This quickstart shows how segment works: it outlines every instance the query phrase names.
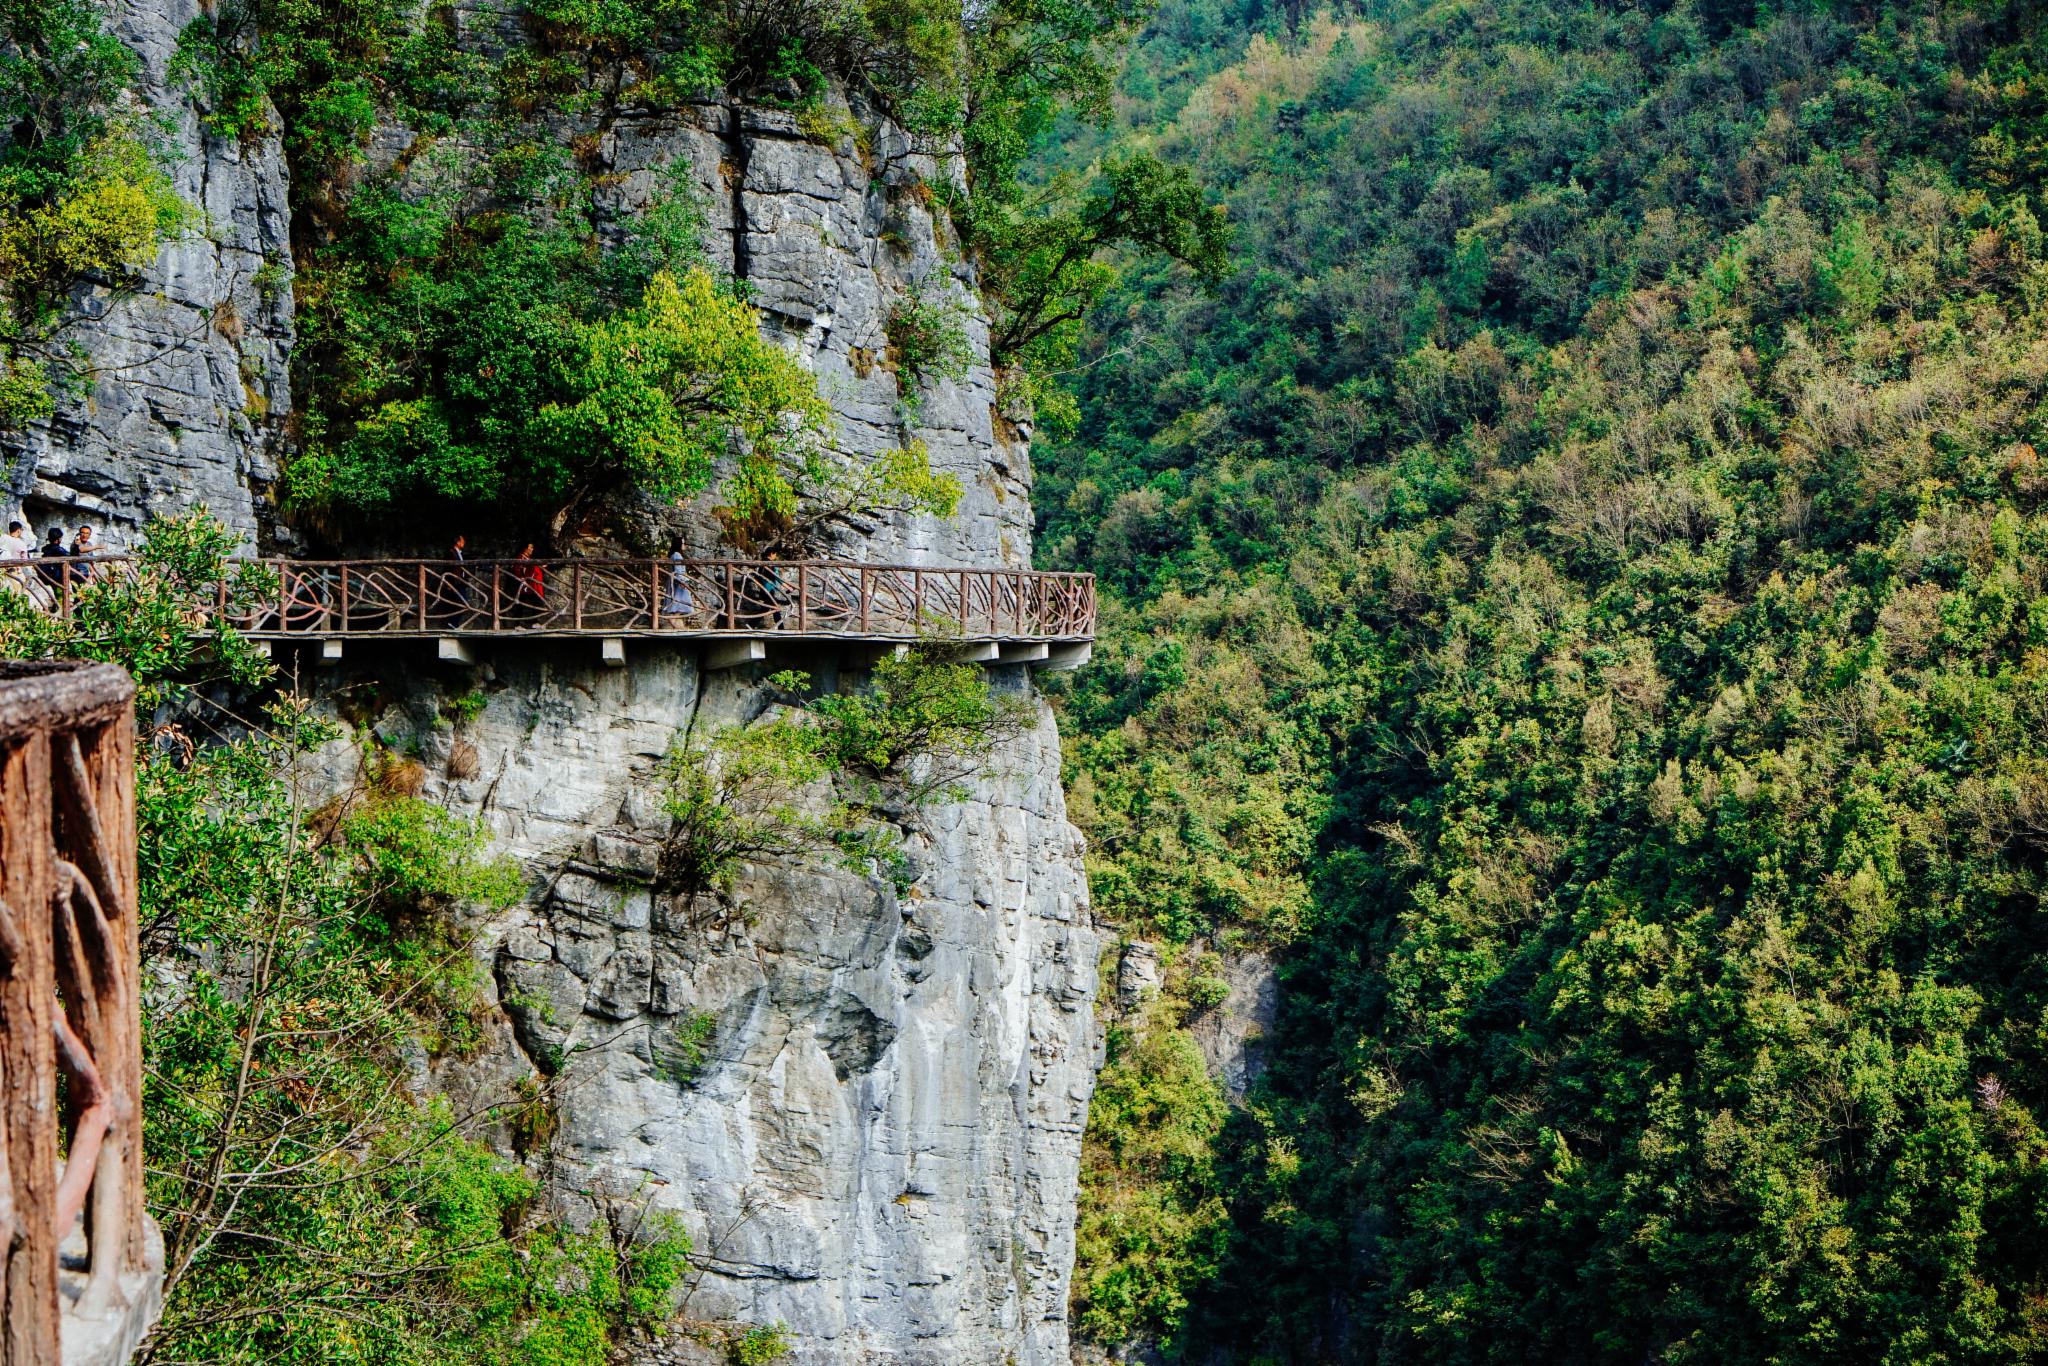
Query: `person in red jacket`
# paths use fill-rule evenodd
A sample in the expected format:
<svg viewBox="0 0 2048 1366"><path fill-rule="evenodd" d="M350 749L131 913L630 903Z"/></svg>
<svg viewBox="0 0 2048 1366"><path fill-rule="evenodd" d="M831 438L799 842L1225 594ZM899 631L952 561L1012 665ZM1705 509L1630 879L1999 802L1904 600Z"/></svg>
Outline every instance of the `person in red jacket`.
<svg viewBox="0 0 2048 1366"><path fill-rule="evenodd" d="M534 546L529 542L519 552L517 558L522 563L513 569L518 599L522 602L537 608L543 607L545 603L545 585L544 566L533 561Z"/></svg>

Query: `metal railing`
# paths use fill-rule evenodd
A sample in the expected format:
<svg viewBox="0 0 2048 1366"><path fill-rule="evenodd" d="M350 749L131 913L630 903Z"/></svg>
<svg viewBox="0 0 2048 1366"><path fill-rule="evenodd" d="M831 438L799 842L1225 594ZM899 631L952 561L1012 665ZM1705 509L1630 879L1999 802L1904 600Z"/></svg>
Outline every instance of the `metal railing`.
<svg viewBox="0 0 2048 1366"><path fill-rule="evenodd" d="M270 561L252 561L271 570L275 587L251 602L224 581L206 614L257 638L364 636L559 635L773 635L913 640L938 634L970 641L1077 643L1092 640L1097 616L1093 575L979 568L945 568L816 561L723 561L651 559ZM117 555L84 558L0 562L0 574L47 609L67 616L93 584L134 572L134 561Z"/></svg>
<svg viewBox="0 0 2048 1366"><path fill-rule="evenodd" d="M135 860L133 683L112 665L0 662L0 1258L4 1258L4 1321L0 1321L0 1362L7 1366L119 1362L127 1357L158 1312L162 1273L162 1245L144 1211L140 1102L141 1066Z"/></svg>

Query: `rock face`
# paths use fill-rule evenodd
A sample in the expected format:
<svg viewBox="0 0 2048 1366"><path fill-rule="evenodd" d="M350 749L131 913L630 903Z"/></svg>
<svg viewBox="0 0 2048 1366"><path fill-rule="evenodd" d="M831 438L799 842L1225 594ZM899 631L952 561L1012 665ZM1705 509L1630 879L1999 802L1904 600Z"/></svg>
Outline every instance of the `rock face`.
<svg viewBox="0 0 2048 1366"><path fill-rule="evenodd" d="M1064 817L1055 730L1040 703L1035 724L1001 751L964 800L930 809L905 843L919 877L910 894L815 857L750 866L728 905L683 900L659 885L660 849L669 828L653 768L681 730L743 724L763 707L768 691L742 673L700 673L687 651L663 646L621 670L564 663L533 647L493 657L484 711L457 731L432 719L442 694L470 683L372 671L398 702L377 721L383 737L423 749L430 775L424 795L483 818L540 883L534 899L494 927L489 951L507 1023L495 1051L442 1078L452 1090L501 1094L524 1073L545 1076L558 1120L551 1185L572 1207L639 1193L682 1215L707 1269L691 1288L687 1317L716 1323L788 1324L799 1363L1063 1363L1079 1144L1094 1073L1093 1001L1100 941L1090 926L1077 836ZM643 1360L697 1360L691 1342L648 1345ZM330 782L347 782L354 756L336 751ZM1015 667L997 686L1029 688Z"/></svg>
<svg viewBox="0 0 2048 1366"><path fill-rule="evenodd" d="M760 672L704 673L688 646L636 644L623 670L602 667L593 642L481 645L476 667L433 666L420 645L358 646L318 687L330 709L371 717L387 742L426 755L426 796L479 818L531 875L532 898L489 926L483 947L503 1012L487 1048L434 1069L431 1084L479 1099L537 1086L557 1120L547 1152L531 1157L572 1216L593 1218L608 1199L644 1199L684 1220L703 1263L683 1310L701 1323L787 1324L797 1363L1041 1365L1064 1362L1076 1171L1097 1053L1092 1012L1100 942L1090 923L1079 837L1066 820L1052 718L1017 666L990 675L1027 700L1033 721L955 801L903 821L916 881L908 892L820 857L762 859L722 909L690 904L659 884L659 850L668 830L655 770L681 736L754 721L771 701ZM769 333L806 359L839 417L839 448L851 460L919 438L966 490L957 517L906 517L841 528L843 555L893 563L1025 567L1031 558L1027 434L1001 414L971 279L918 183L939 173L887 129L857 136L844 108L820 140L784 111L701 105L565 123L554 131L584 159L613 232L661 196L687 192L701 205L708 257L750 282ZM81 290L73 333L98 371L92 392L11 448L13 486L38 526L59 507L135 528L153 511L207 504L248 539L272 535L265 510L277 419L289 409L290 298L284 166L276 144L229 145L207 137L165 71L195 1L123 2L116 18L175 134L178 186L208 211L206 230L168 248L134 291ZM887 339L890 312L912 298L954 311L973 357L956 377L902 375ZM859 660L823 653L767 662L810 670L825 685L857 685ZM700 509L650 529L714 552L716 528ZM643 1348L649 1362L724 1359L700 1339L676 1337ZM497 9L457 7L470 42L510 40ZM322 757L316 777L338 790L357 780L357 753L345 745ZM408 156L412 135L387 126L372 139L373 169ZM481 689L485 707L456 727L440 720L442 702Z"/></svg>
<svg viewBox="0 0 2048 1366"><path fill-rule="evenodd" d="M199 0L121 0L113 6L112 29L140 59L140 96L168 128L167 155L176 189L205 215L196 229L166 247L138 281L81 285L57 341L80 347L87 393L61 398L56 415L20 433L0 434L9 492L35 528L54 521L96 523L116 547L126 547L151 513L184 511L203 504L254 547L266 491L277 471L272 443L291 402L287 364L293 333L285 160L275 137L243 145L207 133L193 105L167 76L180 32L200 13Z"/></svg>
<svg viewBox="0 0 2048 1366"><path fill-rule="evenodd" d="M988 328L944 221L929 211L924 185L937 180L941 170L885 125L864 152L851 131L830 133L829 145L805 136L795 116L780 110L697 106L679 116L621 117L598 141L604 207L623 219L640 211L685 164L706 215L706 252L721 266L750 282L769 329L806 358L839 417L839 447L855 459L917 439L927 444L933 469L955 475L965 492L957 515L861 528L846 536L847 549L873 561L1028 568L1031 552L1029 444L1000 411L993 374L987 364ZM893 309L913 299L957 317L972 357L958 377L905 374L893 353L886 328ZM842 108L831 115L849 130L859 126Z"/></svg>

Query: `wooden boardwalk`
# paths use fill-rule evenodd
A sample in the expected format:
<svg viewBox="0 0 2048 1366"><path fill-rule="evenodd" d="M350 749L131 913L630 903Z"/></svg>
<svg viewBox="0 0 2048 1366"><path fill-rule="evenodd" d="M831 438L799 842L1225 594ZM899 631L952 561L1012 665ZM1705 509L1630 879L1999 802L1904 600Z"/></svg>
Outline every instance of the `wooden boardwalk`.
<svg viewBox="0 0 2048 1366"><path fill-rule="evenodd" d="M235 562L203 614L259 641L337 641L366 638L432 638L459 643L472 638L545 637L865 640L882 643L934 640L997 647L981 657L1034 660L1091 643L1097 620L1093 575L979 568L950 568L823 561L636 559L485 560L393 559L331 561L264 559ZM97 585L134 573L136 561L120 555L71 560L35 559L1 566L51 612L66 615ZM263 589L253 596L230 585L253 566Z"/></svg>

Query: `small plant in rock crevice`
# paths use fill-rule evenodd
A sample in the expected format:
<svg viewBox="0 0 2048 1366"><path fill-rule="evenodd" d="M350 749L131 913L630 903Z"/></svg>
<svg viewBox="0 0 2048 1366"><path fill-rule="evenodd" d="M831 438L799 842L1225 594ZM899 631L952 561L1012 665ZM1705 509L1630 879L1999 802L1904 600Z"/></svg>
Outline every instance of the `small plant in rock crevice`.
<svg viewBox="0 0 2048 1366"><path fill-rule="evenodd" d="M979 666L947 662L937 647L919 647L879 662L862 689L807 699L811 679L794 670L776 674L768 683L791 707L771 720L681 741L656 771L671 827L661 855L660 884L693 911L706 897L726 897L749 862L777 858L824 855L851 869L879 875L905 895L916 881L900 822L934 804L960 799L968 779L986 771L998 747L1021 732L1029 717L1028 703L996 692Z"/></svg>
<svg viewBox="0 0 2048 1366"><path fill-rule="evenodd" d="M913 425L923 417L923 388L936 379L957 380L965 376L976 355L967 329L968 313L953 296L944 277L927 277L893 305L885 324L889 358L894 363L902 380L899 386L905 417Z"/></svg>
<svg viewBox="0 0 2048 1366"><path fill-rule="evenodd" d="M788 1356L793 1350L787 1327L780 1323L727 1330L724 1342L725 1359L729 1366L767 1366Z"/></svg>
<svg viewBox="0 0 2048 1366"><path fill-rule="evenodd" d="M671 1035L657 1051L657 1062L663 1075L680 1087L688 1089L700 1079L709 1058L710 1046L717 1029L718 1017L713 1012L697 1010L687 1013L675 1022Z"/></svg>

